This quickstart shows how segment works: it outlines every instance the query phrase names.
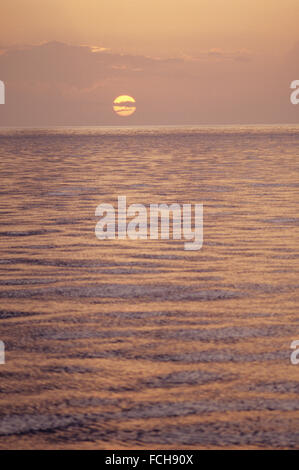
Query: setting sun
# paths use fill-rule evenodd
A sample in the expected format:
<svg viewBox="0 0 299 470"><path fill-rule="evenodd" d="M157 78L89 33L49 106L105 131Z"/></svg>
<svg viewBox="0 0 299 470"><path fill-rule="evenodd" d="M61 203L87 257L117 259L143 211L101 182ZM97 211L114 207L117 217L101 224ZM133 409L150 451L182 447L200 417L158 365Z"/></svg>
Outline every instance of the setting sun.
<svg viewBox="0 0 299 470"><path fill-rule="evenodd" d="M135 100L134 98L128 95L121 95L116 98L115 99L113 103L113 110L120 116L126 117L131 115L136 111Z"/></svg>

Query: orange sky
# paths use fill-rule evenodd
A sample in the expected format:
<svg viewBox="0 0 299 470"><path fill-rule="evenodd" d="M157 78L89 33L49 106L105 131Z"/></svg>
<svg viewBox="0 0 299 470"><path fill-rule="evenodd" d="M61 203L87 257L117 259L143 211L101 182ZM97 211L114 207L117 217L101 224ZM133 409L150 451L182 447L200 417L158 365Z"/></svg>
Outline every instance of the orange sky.
<svg viewBox="0 0 299 470"><path fill-rule="evenodd" d="M299 78L299 35L298 30L299 0L65 0L1 0L0 12L0 79L7 81L7 101L5 112L0 109L0 125L16 123L32 125L38 122L45 124L118 124L119 118L111 113L111 103L118 94L132 94L137 100L137 111L130 119L130 123L167 123L298 122L298 109L289 105L289 82ZM49 47L41 46L45 43L52 43Z"/></svg>
<svg viewBox="0 0 299 470"><path fill-rule="evenodd" d="M205 48L211 47L264 49L290 47L298 37L299 0L117 0L2 0L0 20L1 41L5 44L26 43L55 40L78 43L99 44L119 50L124 49L128 52L163 54L174 53L189 53L198 47Z"/></svg>

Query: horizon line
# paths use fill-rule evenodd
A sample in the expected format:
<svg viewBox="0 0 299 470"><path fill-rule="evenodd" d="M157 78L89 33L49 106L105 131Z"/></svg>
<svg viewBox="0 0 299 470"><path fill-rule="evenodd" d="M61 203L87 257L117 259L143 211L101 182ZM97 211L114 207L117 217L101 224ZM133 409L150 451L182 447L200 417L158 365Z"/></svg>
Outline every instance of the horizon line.
<svg viewBox="0 0 299 470"><path fill-rule="evenodd" d="M21 125L12 126L0 125L0 129L40 129L63 128L116 128L118 129L125 128L164 127L230 127L261 126L259 127L266 126L272 127L277 126L299 126L299 122L297 123L282 123L277 122L277 123L225 123L198 124L200 123L194 124L139 124L116 125L112 124L87 124L71 125L73 124L57 125L53 124L49 125L35 125L31 126Z"/></svg>

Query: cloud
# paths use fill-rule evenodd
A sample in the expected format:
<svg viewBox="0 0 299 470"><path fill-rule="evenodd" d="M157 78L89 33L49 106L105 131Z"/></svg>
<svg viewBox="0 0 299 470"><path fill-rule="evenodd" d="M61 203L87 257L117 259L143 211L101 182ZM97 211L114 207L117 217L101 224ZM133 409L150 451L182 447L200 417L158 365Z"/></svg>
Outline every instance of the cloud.
<svg viewBox="0 0 299 470"><path fill-rule="evenodd" d="M228 50L224 50L220 48L211 48L211 49L204 51L199 52L196 56L184 56L185 61L242 61L246 62L252 60L253 56L252 52L246 49L233 50L233 51Z"/></svg>
<svg viewBox="0 0 299 470"><path fill-rule="evenodd" d="M163 73L166 68L169 74L170 67L182 66L184 62L196 61L204 59L215 60L248 60L251 52L243 50L228 52L216 48L199 54L198 57L173 58L163 59L139 55L119 54L113 53L109 49L97 46L88 46L84 45L76 46L54 41L38 45L18 47L12 47L2 51L0 58L0 67L6 80L18 81L43 82L57 84L62 83L66 85L87 88L102 79L113 79L122 77L124 74L128 75L144 73L149 74Z"/></svg>
<svg viewBox="0 0 299 470"><path fill-rule="evenodd" d="M100 80L118 76L120 71L128 73L135 73L137 69L148 68L154 61L142 57L126 56L112 53L103 48L97 48L86 46L77 46L69 45L57 42L52 42L44 44L33 46L20 47L7 49L0 57L0 68L2 71L4 79L15 82L19 81L26 82L42 82L57 85L61 83L71 86L75 86L79 88L84 88L89 87Z"/></svg>
<svg viewBox="0 0 299 470"><path fill-rule="evenodd" d="M137 102L137 110L129 123L222 122L281 122L294 119L295 107L289 108L288 83L296 78L291 72L298 49L297 45L282 66L282 58L265 61L263 57L256 57L247 49L227 50L216 48L200 51L194 57L186 56L165 58L116 53L100 46L72 45L59 42L49 42L44 44L2 48L0 56L0 79L6 83L6 105L0 109L0 125L26 125L119 124L118 117L112 112L112 104L115 97L124 94L134 96Z"/></svg>

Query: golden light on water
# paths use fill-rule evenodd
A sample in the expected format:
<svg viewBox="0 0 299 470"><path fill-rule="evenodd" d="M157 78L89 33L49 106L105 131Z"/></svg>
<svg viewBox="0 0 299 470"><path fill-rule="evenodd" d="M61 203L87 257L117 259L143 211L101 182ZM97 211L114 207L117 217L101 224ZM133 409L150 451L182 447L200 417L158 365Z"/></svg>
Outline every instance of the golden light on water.
<svg viewBox="0 0 299 470"><path fill-rule="evenodd" d="M134 98L128 95L121 95L116 98L115 99L113 103L113 109L119 116L126 117L132 115L136 110L135 102L136 104L136 102Z"/></svg>

